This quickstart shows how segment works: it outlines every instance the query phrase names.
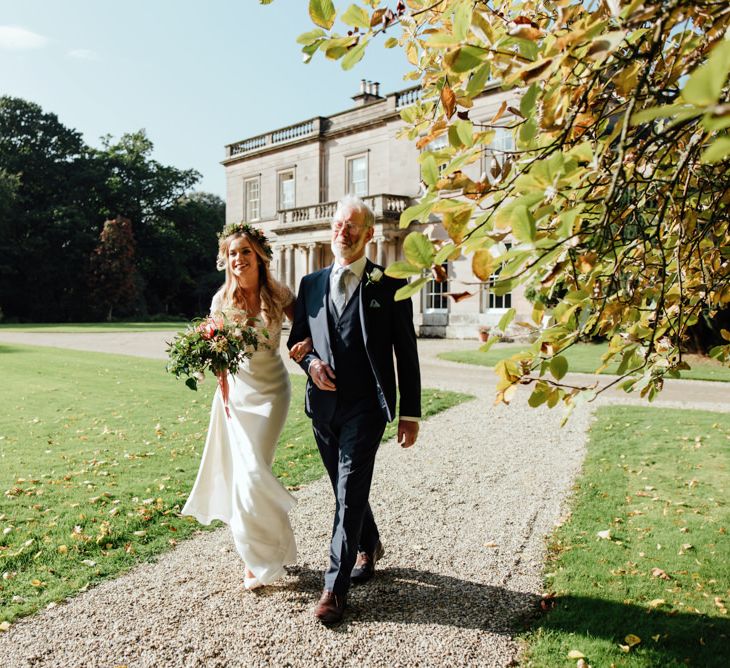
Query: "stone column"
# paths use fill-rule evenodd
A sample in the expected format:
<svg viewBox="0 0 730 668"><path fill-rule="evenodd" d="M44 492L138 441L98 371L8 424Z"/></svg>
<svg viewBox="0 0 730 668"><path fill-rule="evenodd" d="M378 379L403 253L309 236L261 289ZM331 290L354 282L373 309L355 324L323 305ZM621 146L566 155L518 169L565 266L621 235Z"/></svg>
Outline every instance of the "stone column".
<svg viewBox="0 0 730 668"><path fill-rule="evenodd" d="M318 244L314 243L309 243L307 249L308 249L307 262L307 273L312 273L317 270L317 260Z"/></svg>
<svg viewBox="0 0 730 668"><path fill-rule="evenodd" d="M387 244L386 246L388 240L384 237L378 237L375 239L376 247L376 263L382 266L387 266Z"/></svg>
<svg viewBox="0 0 730 668"><path fill-rule="evenodd" d="M286 262L287 268L286 284L293 292L295 288L295 246L289 245L286 250L287 260Z"/></svg>
<svg viewBox="0 0 730 668"><path fill-rule="evenodd" d="M283 246L279 244L275 250L276 274L276 278L280 283L285 284L284 257L284 250Z"/></svg>
<svg viewBox="0 0 730 668"><path fill-rule="evenodd" d="M365 254L370 261L375 262L376 248L375 244L373 240L372 240L366 244Z"/></svg>

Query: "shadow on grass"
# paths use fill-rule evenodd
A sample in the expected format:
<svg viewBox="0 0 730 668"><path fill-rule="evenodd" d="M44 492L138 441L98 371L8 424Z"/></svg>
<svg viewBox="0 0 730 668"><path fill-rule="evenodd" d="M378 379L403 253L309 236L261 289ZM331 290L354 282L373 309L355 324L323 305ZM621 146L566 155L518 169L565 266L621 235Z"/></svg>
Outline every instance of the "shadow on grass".
<svg viewBox="0 0 730 668"><path fill-rule="evenodd" d="M596 598L569 596L555 600L555 608L545 615L540 608L541 597L532 593L515 591L503 587L481 584L415 568L393 568L381 567L369 583L351 588L348 597L348 610L342 623L332 629L336 632L348 632L349 623L373 621L406 624L431 624L481 630L503 635L512 635L530 626L558 634L574 645L581 644L571 634L608 641L617 650L627 634L633 633L642 638L642 643L631 651L647 666L691 665L704 666L727 666L727 649L730 636L730 620L696 614L658 610ZM322 572L294 566L289 572L298 577L294 589L311 597L313 607L321 592Z"/></svg>
<svg viewBox="0 0 730 668"><path fill-rule="evenodd" d="M730 620L689 612L680 612L675 609L661 609L651 610L645 607L597 598L566 596L556 599L553 610L535 623L542 631L566 636L567 634L602 639L610 642L615 650L620 652L619 643L624 644L627 634L635 634L641 638L641 643L631 652L640 655L646 666L727 666L730 643Z"/></svg>

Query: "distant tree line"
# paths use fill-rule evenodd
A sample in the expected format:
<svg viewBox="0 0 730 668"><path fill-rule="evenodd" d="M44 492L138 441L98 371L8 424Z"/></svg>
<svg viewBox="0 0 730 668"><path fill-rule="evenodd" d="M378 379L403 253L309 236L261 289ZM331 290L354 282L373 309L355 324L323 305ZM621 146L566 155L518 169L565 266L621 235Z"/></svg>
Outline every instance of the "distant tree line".
<svg viewBox="0 0 730 668"><path fill-rule="evenodd" d="M190 316L204 312L221 277L215 269L216 234L224 224L225 203L217 195L190 191L201 176L196 172L163 165L151 158L153 145L143 130L125 135L115 141L109 136L102 138L101 149L86 145L80 133L63 125L53 113L44 112L40 106L19 98L0 96L0 311L6 320L47 322L108 319L113 317Z"/></svg>

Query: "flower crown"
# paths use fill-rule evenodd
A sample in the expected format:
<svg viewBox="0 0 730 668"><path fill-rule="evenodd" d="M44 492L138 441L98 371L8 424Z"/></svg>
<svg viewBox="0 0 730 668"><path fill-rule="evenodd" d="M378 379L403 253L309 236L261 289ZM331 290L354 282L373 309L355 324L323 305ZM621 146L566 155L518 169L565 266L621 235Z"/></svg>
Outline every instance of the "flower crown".
<svg viewBox="0 0 730 668"><path fill-rule="evenodd" d="M264 233L260 230L245 222L235 223L227 224L219 234L217 239L221 240L234 234L244 233L250 237L255 239L261 246L264 253L271 260L273 257L273 252L270 243Z"/></svg>

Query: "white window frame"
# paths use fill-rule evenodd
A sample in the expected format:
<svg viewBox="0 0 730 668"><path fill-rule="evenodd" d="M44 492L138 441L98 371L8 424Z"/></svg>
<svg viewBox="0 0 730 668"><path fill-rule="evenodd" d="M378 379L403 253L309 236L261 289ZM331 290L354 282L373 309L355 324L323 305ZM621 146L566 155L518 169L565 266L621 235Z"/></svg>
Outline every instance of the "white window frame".
<svg viewBox="0 0 730 668"><path fill-rule="evenodd" d="M448 292L449 288L449 279L440 283L433 278L425 284L423 291L423 312L428 314L439 313L448 313L449 309L449 302L448 297L444 293ZM442 265L448 276L449 272L447 262ZM434 306L434 302L438 302L439 306Z"/></svg>
<svg viewBox="0 0 730 668"><path fill-rule="evenodd" d="M424 151L438 151L447 148L449 145L448 133L444 133L434 139L425 146ZM448 164L448 160L444 160L444 161L437 163L438 176L441 177L445 169Z"/></svg>
<svg viewBox="0 0 730 668"><path fill-rule="evenodd" d="M490 168L493 156L500 165L503 165L509 154L515 150L514 136L511 130L505 127L497 127L494 139L484 150L482 154L482 171L485 172Z"/></svg>
<svg viewBox="0 0 730 668"><path fill-rule="evenodd" d="M493 290L494 284L498 278L501 267L496 269L487 282L480 285L479 298L479 307L480 313L502 313L507 311L512 305L512 291L500 295L496 295ZM510 243L504 244L509 250Z"/></svg>
<svg viewBox="0 0 730 668"><path fill-rule="evenodd" d="M295 208L296 204L296 176L294 168L290 168L277 172L277 208L280 210ZM291 203L287 205L284 201L282 186L287 181L291 181L292 183ZM291 178L287 179L283 178L290 176Z"/></svg>
<svg viewBox="0 0 730 668"><path fill-rule="evenodd" d="M369 157L367 152L349 156L346 157L345 177L346 179L346 194L351 194L362 198L369 194ZM360 192L354 187L356 183L353 178L354 174L353 170L353 166L356 161L362 159L365 161L364 191ZM359 180L357 183L361 183Z"/></svg>
<svg viewBox="0 0 730 668"><path fill-rule="evenodd" d="M261 178L259 174L257 176L244 179L243 186L243 194L244 206L243 217L246 222L254 222L261 219ZM255 184L256 198L250 196L249 187L253 187Z"/></svg>

